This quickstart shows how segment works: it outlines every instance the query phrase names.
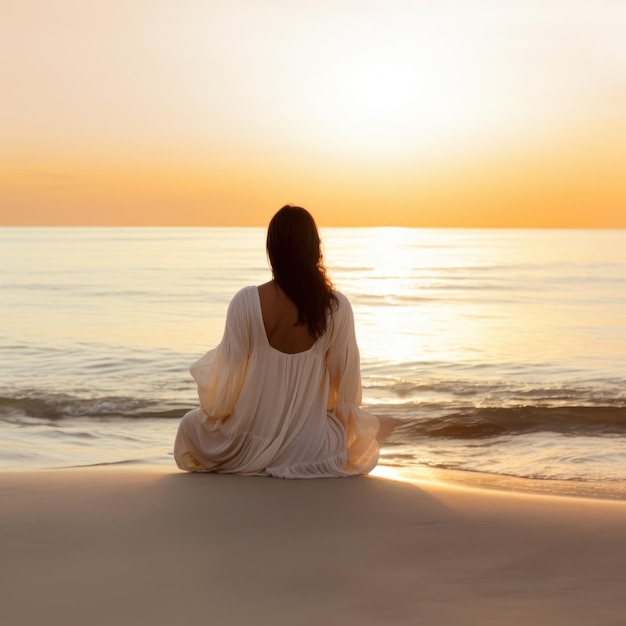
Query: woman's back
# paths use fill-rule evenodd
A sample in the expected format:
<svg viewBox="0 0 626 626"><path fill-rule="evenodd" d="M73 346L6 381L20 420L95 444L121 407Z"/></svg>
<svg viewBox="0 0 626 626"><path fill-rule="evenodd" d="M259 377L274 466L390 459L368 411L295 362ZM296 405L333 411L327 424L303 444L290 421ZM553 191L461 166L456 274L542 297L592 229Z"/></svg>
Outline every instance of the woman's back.
<svg viewBox="0 0 626 626"><path fill-rule="evenodd" d="M306 324L298 324L298 311L297 307L273 280L258 287L260 301L264 327L268 342L272 348L284 353L293 354L309 350L316 341L310 334Z"/></svg>

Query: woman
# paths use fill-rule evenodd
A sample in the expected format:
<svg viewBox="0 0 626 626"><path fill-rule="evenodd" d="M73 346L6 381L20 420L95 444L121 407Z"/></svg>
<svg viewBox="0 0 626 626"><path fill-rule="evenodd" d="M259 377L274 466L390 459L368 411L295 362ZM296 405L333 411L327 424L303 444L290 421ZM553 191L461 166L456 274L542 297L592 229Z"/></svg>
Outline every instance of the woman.
<svg viewBox="0 0 626 626"><path fill-rule="evenodd" d="M246 287L235 295L229 306L222 342L193 365L190 371L198 385L200 407L186 414L180 423L174 449L175 462L182 470L265 475L287 478L308 478L355 475L370 472L378 461L379 419L358 407L361 399L360 366L351 307L346 297L333 289L325 273L317 228L311 215L303 207L285 206L276 213L270 222L267 235L267 250L274 279L262 285Z"/></svg>

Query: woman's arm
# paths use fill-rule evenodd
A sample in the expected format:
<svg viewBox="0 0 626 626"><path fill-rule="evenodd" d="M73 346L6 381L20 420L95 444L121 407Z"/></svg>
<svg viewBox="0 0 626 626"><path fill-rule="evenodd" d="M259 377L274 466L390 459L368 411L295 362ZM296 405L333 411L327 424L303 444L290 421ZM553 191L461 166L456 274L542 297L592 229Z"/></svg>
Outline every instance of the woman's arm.
<svg viewBox="0 0 626 626"><path fill-rule="evenodd" d="M236 294L229 304L223 337L219 345L207 353L191 366L190 373L197 382L200 405L209 419L227 419L233 411L246 375L250 344L250 324L249 309L243 289Z"/></svg>

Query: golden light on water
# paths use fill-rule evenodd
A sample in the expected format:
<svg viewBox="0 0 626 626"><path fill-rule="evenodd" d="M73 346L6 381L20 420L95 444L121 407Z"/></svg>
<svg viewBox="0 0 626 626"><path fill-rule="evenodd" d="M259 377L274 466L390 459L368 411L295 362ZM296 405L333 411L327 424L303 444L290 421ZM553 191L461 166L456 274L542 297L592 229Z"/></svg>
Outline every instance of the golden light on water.
<svg viewBox="0 0 626 626"><path fill-rule="evenodd" d="M358 237L349 231L328 229L322 231L330 274L338 287L353 299L359 344L363 358L371 356L391 364L397 362L466 363L475 367L477 355L481 354L487 363L493 360L510 363L532 361L542 362L551 356L567 363L585 354L592 358L619 354L624 344L616 343L610 330L619 327L619 320L587 300L578 287L578 277L573 275L567 280L558 279L565 258L583 264L600 255L606 267L621 260L623 253L616 243L598 254L592 237L581 231L533 231L521 237L514 231L474 231L454 230L377 228L359 231ZM571 336L577 323L603 317L602 332L577 336L577 343L572 343ZM525 265L530 257L533 261L535 274ZM607 279L599 269L598 280Z"/></svg>
<svg viewBox="0 0 626 626"><path fill-rule="evenodd" d="M405 230L398 228L378 228L370 231L367 248L373 268L374 277L381 277L396 281L400 281L411 276L418 250L408 247L411 243ZM383 293L391 295L401 295L398 289L391 290L387 289Z"/></svg>

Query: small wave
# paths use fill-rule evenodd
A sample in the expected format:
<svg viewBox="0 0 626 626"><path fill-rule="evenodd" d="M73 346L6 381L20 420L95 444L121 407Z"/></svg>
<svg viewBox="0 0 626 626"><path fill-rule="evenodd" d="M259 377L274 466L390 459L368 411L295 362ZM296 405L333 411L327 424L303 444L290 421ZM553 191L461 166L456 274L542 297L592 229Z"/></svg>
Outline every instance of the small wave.
<svg viewBox="0 0 626 626"><path fill-rule="evenodd" d="M143 460L137 459L125 459L127 460L103 462L90 463L71 465L64 465L51 467L50 469L69 469L88 468L110 466L119 466L134 465L141 464Z"/></svg>
<svg viewBox="0 0 626 626"><path fill-rule="evenodd" d="M443 401L432 398L417 402L412 401L412 385L394 384L396 394L405 400L400 403L369 404L366 408L374 413L398 418L400 422L392 439L410 441L425 437L438 438L474 439L541 432L595 436L626 435L626 408L622 398L593 397L582 393L553 393L521 394L523 402L511 403L510 397L499 398L493 393L489 406L475 402L471 397L477 390L457 386L453 398ZM107 420L112 419L180 419L192 407L127 396L112 396L85 398L67 394L47 394L32 392L16 396L0 395L0 421L19 426L26 426L45 422L59 428L65 419ZM444 387L450 392L449 381ZM426 386L419 386L422 392Z"/></svg>
<svg viewBox="0 0 626 626"><path fill-rule="evenodd" d="M153 402L138 398L113 396L93 398L82 398L67 394L49 394L44 396L34 395L23 395L14 397L0 396L0 420L16 424L26 423L30 420L45 420L53 422L67 418L90 418L95 419L118 418L126 418L139 419L143 418L158 419L180 419L190 407L170 406L165 406L161 403Z"/></svg>
<svg viewBox="0 0 626 626"><path fill-rule="evenodd" d="M479 439L483 438L545 432L576 436L595 436L626 435L626 407L600 406L590 407L584 406L555 407L543 406L471 408L435 417L417 418L407 415L407 406L396 415L401 420L394 433L393 440L411 441L420 438Z"/></svg>

